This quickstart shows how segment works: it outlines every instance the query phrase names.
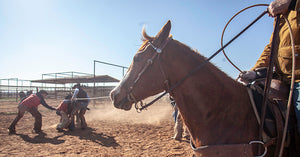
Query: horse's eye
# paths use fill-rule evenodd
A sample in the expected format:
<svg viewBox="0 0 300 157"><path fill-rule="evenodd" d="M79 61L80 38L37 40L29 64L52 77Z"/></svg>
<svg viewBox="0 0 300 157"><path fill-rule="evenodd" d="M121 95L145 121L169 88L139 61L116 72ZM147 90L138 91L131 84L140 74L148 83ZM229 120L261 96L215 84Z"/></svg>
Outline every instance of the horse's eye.
<svg viewBox="0 0 300 157"><path fill-rule="evenodd" d="M134 56L134 62L138 62L141 61L141 55L142 54L138 53Z"/></svg>
<svg viewBox="0 0 300 157"><path fill-rule="evenodd" d="M146 54L147 48L149 45L144 45L143 47L139 49L138 53L135 55L133 60L136 62L138 62L142 60L143 59L142 56L144 56L145 52Z"/></svg>

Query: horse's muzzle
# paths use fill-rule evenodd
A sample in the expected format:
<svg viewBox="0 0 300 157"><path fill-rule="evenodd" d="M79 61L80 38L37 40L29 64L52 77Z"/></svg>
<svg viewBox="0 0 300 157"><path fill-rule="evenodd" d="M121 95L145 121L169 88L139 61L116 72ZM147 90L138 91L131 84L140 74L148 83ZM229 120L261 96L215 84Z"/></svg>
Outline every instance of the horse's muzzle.
<svg viewBox="0 0 300 157"><path fill-rule="evenodd" d="M111 90L110 97L113 103L115 108L126 110L130 110L132 106L132 105L131 101L129 101L127 96L124 96L121 100L120 98L120 94L116 91L118 90L113 90L112 92Z"/></svg>

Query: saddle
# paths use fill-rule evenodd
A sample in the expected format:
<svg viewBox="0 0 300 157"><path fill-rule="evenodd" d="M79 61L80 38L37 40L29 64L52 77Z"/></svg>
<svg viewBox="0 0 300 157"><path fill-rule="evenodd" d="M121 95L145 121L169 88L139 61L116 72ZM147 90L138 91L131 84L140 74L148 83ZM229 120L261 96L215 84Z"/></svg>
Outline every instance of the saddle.
<svg viewBox="0 0 300 157"><path fill-rule="evenodd" d="M288 91L289 91L287 86L280 81L278 80L272 79L269 91L267 102L267 106L264 126L264 130L269 137L276 137L277 132L276 125L276 119L282 121L282 125L284 122L287 108ZM251 89L255 104L255 106L259 116L261 115L261 111L263 99L264 87L264 81L256 81L254 84L250 85L250 89ZM282 126L283 129L283 125Z"/></svg>
<svg viewBox="0 0 300 157"><path fill-rule="evenodd" d="M279 143L278 141L283 133L284 125L286 118L287 105L288 101L289 87L285 84L279 80L273 79L271 81L267 102L267 106L264 123L264 131L268 137L264 137L264 142L267 143L271 139L277 139L277 143ZM256 109L259 116L261 115L261 111L263 99L264 87L264 81L257 81L248 87L251 89L251 93L253 97L255 104ZM289 117L288 129L286 137L285 146L287 147L291 145L291 138L294 138L296 133L296 119L293 107L291 104L291 107Z"/></svg>

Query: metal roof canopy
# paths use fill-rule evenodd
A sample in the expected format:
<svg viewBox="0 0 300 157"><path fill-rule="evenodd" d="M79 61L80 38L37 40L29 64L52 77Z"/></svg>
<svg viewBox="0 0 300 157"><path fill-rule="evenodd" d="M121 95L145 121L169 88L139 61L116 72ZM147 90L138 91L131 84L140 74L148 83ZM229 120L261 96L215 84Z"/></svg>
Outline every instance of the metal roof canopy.
<svg viewBox="0 0 300 157"><path fill-rule="evenodd" d="M94 77L93 74L82 73L76 72L64 72L62 73L55 73L43 74L41 80L31 80L31 82L42 83L60 84L75 83L91 83L98 82L96 83L114 82L119 82L119 80L108 75L99 75ZM44 76L51 76L51 78L44 79Z"/></svg>

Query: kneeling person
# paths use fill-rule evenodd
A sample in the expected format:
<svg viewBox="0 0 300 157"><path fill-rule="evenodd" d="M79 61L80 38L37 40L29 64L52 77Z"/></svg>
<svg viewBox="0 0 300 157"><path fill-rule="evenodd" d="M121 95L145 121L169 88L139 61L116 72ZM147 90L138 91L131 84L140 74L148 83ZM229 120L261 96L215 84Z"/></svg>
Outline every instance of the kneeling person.
<svg viewBox="0 0 300 157"><path fill-rule="evenodd" d="M67 95L69 96L66 96L62 103L57 107L57 114L61 116L60 122L57 126L56 129L59 131L63 131L64 128L68 128L69 124L70 124L68 108L70 108L71 102L72 95Z"/></svg>

